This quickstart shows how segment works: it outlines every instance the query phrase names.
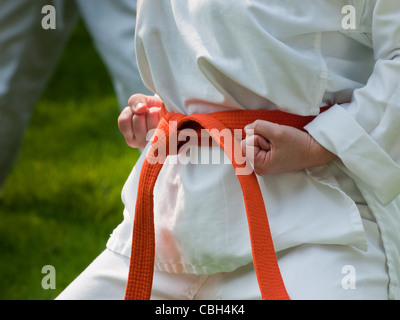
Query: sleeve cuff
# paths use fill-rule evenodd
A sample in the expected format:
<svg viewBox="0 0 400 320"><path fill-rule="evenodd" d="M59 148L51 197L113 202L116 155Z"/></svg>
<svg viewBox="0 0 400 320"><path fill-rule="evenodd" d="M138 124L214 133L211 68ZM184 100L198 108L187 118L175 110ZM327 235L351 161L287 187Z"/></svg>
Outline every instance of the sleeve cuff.
<svg viewBox="0 0 400 320"><path fill-rule="evenodd" d="M382 204L387 205L397 197L400 193L400 168L378 144L357 122L348 112L344 109L345 105L336 105L318 116L305 127L309 134L320 143L324 147L338 156L346 167L354 176L358 183L362 183L363 187L374 194Z"/></svg>

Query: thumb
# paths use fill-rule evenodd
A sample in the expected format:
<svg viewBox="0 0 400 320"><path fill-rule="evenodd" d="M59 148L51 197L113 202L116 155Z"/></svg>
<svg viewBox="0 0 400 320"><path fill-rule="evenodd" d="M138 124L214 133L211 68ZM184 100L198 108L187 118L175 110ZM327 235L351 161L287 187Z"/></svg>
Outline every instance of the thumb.
<svg viewBox="0 0 400 320"><path fill-rule="evenodd" d="M268 140L273 137L276 132L276 131L280 125L277 124L272 122L261 120L256 120L256 121L246 126L245 129L246 135L257 135L261 136L267 140Z"/></svg>
<svg viewBox="0 0 400 320"><path fill-rule="evenodd" d="M133 95L129 98L128 103L130 108L133 113L138 115L146 113L148 107L147 104L147 100L145 95L141 94L136 94L134 95Z"/></svg>

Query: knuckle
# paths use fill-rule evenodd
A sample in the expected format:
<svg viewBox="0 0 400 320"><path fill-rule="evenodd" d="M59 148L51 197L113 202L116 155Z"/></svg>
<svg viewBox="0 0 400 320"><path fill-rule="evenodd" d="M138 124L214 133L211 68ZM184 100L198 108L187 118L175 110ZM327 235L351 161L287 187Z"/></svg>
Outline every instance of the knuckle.
<svg viewBox="0 0 400 320"><path fill-rule="evenodd" d="M285 134L285 129L284 131L283 126L279 125L276 125L274 128L274 137L279 140L284 138Z"/></svg>
<svg viewBox="0 0 400 320"><path fill-rule="evenodd" d="M132 95L128 100L128 105L130 106L134 105L136 98L135 96L137 95Z"/></svg>
<svg viewBox="0 0 400 320"><path fill-rule="evenodd" d="M131 111L130 113L130 109L129 107L125 107L119 115L118 118L118 122L123 122L130 121L130 119L132 115Z"/></svg>

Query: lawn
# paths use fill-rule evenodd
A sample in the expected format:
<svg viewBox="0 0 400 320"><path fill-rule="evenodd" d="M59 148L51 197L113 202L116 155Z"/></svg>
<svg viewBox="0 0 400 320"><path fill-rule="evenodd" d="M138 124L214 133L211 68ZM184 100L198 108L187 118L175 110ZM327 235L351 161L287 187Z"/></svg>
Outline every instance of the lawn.
<svg viewBox="0 0 400 320"><path fill-rule="evenodd" d="M37 104L25 137L18 162L8 179L3 193L0 197L0 299L54 299L104 248L109 235L122 218L121 189L139 155L138 151L127 147L117 127L118 108L112 85L105 68L93 47L84 25L79 23L63 54L57 69L45 93ZM43 289L42 284L42 268L47 265L54 266L56 273L56 289Z"/></svg>

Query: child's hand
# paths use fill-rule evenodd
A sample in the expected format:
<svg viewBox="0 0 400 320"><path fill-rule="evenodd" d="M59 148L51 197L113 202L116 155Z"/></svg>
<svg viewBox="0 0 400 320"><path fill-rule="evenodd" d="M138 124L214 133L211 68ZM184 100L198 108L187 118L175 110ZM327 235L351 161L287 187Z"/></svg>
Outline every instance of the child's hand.
<svg viewBox="0 0 400 320"><path fill-rule="evenodd" d="M144 149L148 141L146 138L148 131L156 128L159 122L161 109L163 102L158 96L148 96L141 94L136 94L131 96L128 103L130 105L122 111L118 119L118 126L126 141L126 142L130 147Z"/></svg>
<svg viewBox="0 0 400 320"><path fill-rule="evenodd" d="M328 163L336 158L335 155L323 147L311 136L307 133L289 126L280 125L266 121L258 120L246 127L246 137L242 142L242 148L246 155L247 160L253 165L255 173L262 176L272 174L290 172L323 165Z"/></svg>

